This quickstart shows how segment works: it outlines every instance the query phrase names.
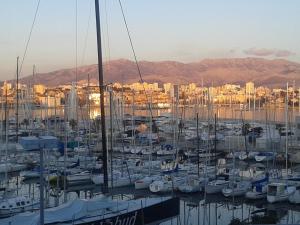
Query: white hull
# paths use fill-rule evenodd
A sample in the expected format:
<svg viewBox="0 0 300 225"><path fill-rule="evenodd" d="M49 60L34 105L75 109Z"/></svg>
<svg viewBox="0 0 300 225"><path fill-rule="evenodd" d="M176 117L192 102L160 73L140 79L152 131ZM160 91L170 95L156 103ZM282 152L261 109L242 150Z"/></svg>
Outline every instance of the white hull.
<svg viewBox="0 0 300 225"><path fill-rule="evenodd" d="M115 174L113 178L113 183L111 186L111 178L109 175L108 180L108 187L111 188L113 184L113 187L123 187L131 185L138 179L140 178L140 175L136 175L136 174L131 175L130 180L128 176L123 176L122 178L119 174ZM94 184L99 185L104 183L104 180L103 175L93 175L91 179L92 180Z"/></svg>
<svg viewBox="0 0 300 225"><path fill-rule="evenodd" d="M151 177L145 177L141 179L135 181L135 188L136 190L143 189L148 189L151 183L155 182L154 181L159 179L159 177L158 176L155 176Z"/></svg>
<svg viewBox="0 0 300 225"><path fill-rule="evenodd" d="M289 198L288 198L290 203L299 204L300 202L300 190L296 190L294 193L289 196Z"/></svg>
<svg viewBox="0 0 300 225"><path fill-rule="evenodd" d="M206 186L205 192L208 194L213 194L222 192L222 189L226 188L229 184L229 182L227 181L211 181L213 182L209 182Z"/></svg>
<svg viewBox="0 0 300 225"><path fill-rule="evenodd" d="M263 199L267 197L267 193L266 192L264 193L262 192L248 191L245 195L246 198L249 199L255 200L256 199Z"/></svg>
<svg viewBox="0 0 300 225"><path fill-rule="evenodd" d="M253 190L247 192L245 196L248 199L253 199L251 200L258 199L263 199L267 197L267 184L263 185L260 189L258 186L253 187Z"/></svg>
<svg viewBox="0 0 300 225"><path fill-rule="evenodd" d="M23 171L20 173L20 177L21 175L24 179L37 178L40 176L40 173L36 171Z"/></svg>
<svg viewBox="0 0 300 225"><path fill-rule="evenodd" d="M269 203L273 203L278 202L287 201L292 194L296 191L296 187L292 186L287 186L286 184L280 183L274 183L268 185L268 189L267 200Z"/></svg>
<svg viewBox="0 0 300 225"><path fill-rule="evenodd" d="M31 210L38 209L39 207L39 202L32 199L30 199L26 197L15 197L11 198L5 199L0 203L0 216L4 217L5 216L10 216L14 214L23 212Z"/></svg>
<svg viewBox="0 0 300 225"><path fill-rule="evenodd" d="M185 193L193 193L201 191L202 189L199 184L197 185L192 185L184 184L186 185L182 185L178 187L179 191Z"/></svg>
<svg viewBox="0 0 300 225"><path fill-rule="evenodd" d="M273 203L278 202L287 201L289 197L290 194L284 194L280 195L274 196L267 195L267 200L269 203Z"/></svg>
<svg viewBox="0 0 300 225"><path fill-rule="evenodd" d="M87 182L91 181L91 174L87 173L84 173L80 174L68 175L66 180L67 180L68 183L74 183Z"/></svg>
<svg viewBox="0 0 300 225"><path fill-rule="evenodd" d="M241 181L243 182L239 182L236 187L232 188L231 187L227 187L223 189L222 190L223 195L226 197L237 196L235 197L244 196L250 188L251 187L251 183L249 182L245 182Z"/></svg>
<svg viewBox="0 0 300 225"><path fill-rule="evenodd" d="M157 153L157 155L163 156L164 155L175 155L176 153L176 151L174 150L158 150Z"/></svg>
<svg viewBox="0 0 300 225"><path fill-rule="evenodd" d="M149 188L152 193L160 193L171 192L173 190L172 181L154 181L154 182L150 184Z"/></svg>

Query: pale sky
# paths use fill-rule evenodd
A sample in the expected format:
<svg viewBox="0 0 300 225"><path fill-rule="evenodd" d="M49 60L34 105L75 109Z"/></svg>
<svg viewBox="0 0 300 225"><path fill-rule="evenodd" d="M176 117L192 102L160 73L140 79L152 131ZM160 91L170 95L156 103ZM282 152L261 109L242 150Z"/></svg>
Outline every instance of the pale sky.
<svg viewBox="0 0 300 225"><path fill-rule="evenodd" d="M123 5L134 44L138 59L154 61L167 60L175 60L183 62L190 62L199 61L206 58L259 57L270 58L283 58L293 61L300 62L300 1L295 0L156 0L122 0ZM34 63L38 72L47 72L64 68L76 67L76 0L41 0L38 13L21 74L23 76L30 74ZM0 0L0 80L15 78L16 64L17 55L22 59L38 0ZM103 37L103 55L105 60L122 58L133 59L128 39L117 0L100 0L102 33ZM93 64L97 63L95 24L94 0L77 0L78 11L77 16L77 50L78 66L82 65ZM87 36L86 51L84 49L86 36ZM87 34L89 17L90 21L89 31Z"/></svg>

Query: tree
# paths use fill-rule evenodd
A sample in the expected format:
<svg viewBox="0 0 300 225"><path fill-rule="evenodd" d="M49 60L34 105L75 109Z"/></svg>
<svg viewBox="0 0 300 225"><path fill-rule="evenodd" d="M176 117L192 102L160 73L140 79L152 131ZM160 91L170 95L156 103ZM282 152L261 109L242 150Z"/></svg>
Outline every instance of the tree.
<svg viewBox="0 0 300 225"><path fill-rule="evenodd" d="M248 134L249 132L249 130L251 127L249 123L245 123L244 125L243 123L242 130L242 135L244 135L244 136Z"/></svg>
<svg viewBox="0 0 300 225"><path fill-rule="evenodd" d="M75 119L71 119L69 122L70 127L71 125L72 130L76 130L75 129L77 125L77 121Z"/></svg>
<svg viewBox="0 0 300 225"><path fill-rule="evenodd" d="M27 131L27 127L29 124L29 120L25 118L23 121L23 123L25 126L25 127Z"/></svg>

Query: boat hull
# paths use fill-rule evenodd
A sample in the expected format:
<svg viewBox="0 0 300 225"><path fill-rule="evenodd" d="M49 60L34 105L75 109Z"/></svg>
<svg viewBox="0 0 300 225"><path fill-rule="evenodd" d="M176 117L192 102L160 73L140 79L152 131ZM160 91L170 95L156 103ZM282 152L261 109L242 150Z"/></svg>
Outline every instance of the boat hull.
<svg viewBox="0 0 300 225"><path fill-rule="evenodd" d="M253 200L258 199L262 199L266 198L267 194L265 191L265 193L261 192L256 192L250 191L246 193L245 196L247 199L251 199Z"/></svg>
<svg viewBox="0 0 300 225"><path fill-rule="evenodd" d="M221 183L223 184L213 185L208 184L205 189L205 192L208 194L213 194L222 192L222 189L226 188L228 185L228 183Z"/></svg>
<svg viewBox="0 0 300 225"><path fill-rule="evenodd" d="M124 210L113 212L107 216L99 214L94 216L89 215L86 217L81 217L73 220L61 221L55 221L47 220L50 218L45 218L45 225L58 225L62 224L67 225L95 225L118 224L135 225L158 224L179 215L180 209L180 202L179 198L170 198L162 200L155 200L155 202L149 204L145 201L140 201L140 207L135 207L130 210L129 208ZM25 224L21 217L11 218L0 220L1 225L17 225L30 224L25 222ZM24 215L25 220L27 220L33 225L39 225L39 220L37 217L38 213L34 213L30 219L28 214ZM139 205L139 202L136 204Z"/></svg>

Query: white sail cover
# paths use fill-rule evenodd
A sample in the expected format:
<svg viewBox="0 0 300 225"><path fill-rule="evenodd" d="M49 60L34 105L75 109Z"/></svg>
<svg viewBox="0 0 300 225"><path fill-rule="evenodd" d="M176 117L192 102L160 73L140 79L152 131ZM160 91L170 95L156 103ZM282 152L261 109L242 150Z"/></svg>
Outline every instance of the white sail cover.
<svg viewBox="0 0 300 225"><path fill-rule="evenodd" d="M99 197L87 200L77 199L72 201L53 208L47 209L44 212L44 220L45 224L49 224L54 223L61 222L74 221L72 220L82 219L88 216L97 216L102 215L109 212L110 213L126 209L128 205L126 202L120 202L112 201L105 197ZM32 213L28 212L26 213L22 213L12 217L0 220L0 225L38 225L40 217L39 216L39 212Z"/></svg>

